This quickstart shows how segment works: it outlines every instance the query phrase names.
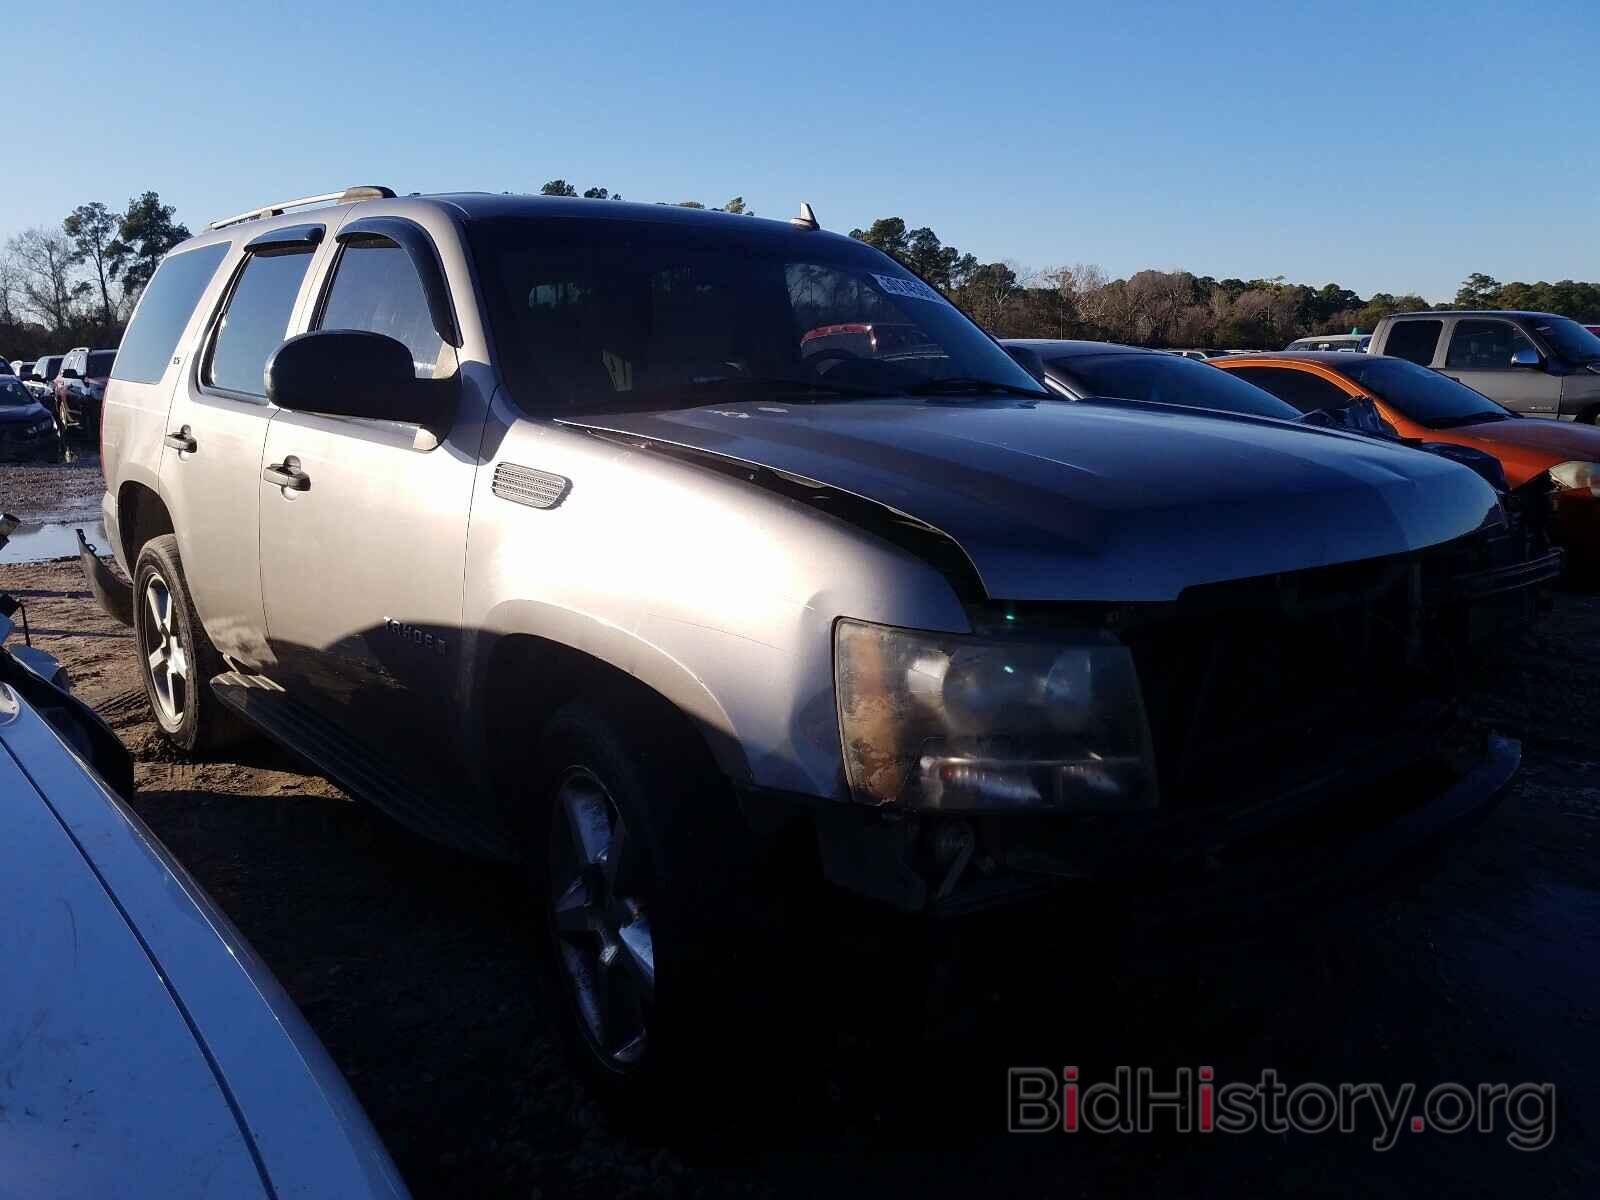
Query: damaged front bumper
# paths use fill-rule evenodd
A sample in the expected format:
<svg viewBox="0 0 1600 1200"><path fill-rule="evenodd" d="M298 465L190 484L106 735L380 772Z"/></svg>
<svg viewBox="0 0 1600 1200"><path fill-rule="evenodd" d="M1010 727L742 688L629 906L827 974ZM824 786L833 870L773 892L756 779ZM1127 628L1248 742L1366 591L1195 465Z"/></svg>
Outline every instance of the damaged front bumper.
<svg viewBox="0 0 1600 1200"><path fill-rule="evenodd" d="M1073 885L1088 886L1133 899L1143 914L1179 922L1216 914L1231 916L1336 885L1338 891L1492 806L1515 775L1521 760L1520 742L1491 733L1448 739L1424 750L1410 733L1351 746L1338 766L1309 774L1293 787L1219 811L1131 814L1127 818L996 815L978 818L894 814L847 804L820 802L812 809L823 871L830 884L904 912L948 916L1039 900Z"/></svg>

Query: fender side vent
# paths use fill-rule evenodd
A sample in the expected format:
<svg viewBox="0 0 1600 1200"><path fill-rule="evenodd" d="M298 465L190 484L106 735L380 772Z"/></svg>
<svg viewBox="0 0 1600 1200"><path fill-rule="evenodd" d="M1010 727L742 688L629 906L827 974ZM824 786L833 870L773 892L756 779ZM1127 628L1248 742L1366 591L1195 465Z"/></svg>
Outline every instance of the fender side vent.
<svg viewBox="0 0 1600 1200"><path fill-rule="evenodd" d="M502 462L496 466L492 484L494 494L510 501L539 509L550 509L560 504L570 490L571 481L565 477L515 464Z"/></svg>

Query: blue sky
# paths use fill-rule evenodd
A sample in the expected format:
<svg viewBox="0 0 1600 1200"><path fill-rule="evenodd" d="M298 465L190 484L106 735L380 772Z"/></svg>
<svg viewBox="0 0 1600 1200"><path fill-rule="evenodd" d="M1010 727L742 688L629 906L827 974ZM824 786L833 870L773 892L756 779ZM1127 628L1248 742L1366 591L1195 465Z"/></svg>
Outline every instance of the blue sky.
<svg viewBox="0 0 1600 1200"><path fill-rule="evenodd" d="M1600 68L1600 4L1553 2L1530 8L1493 4L1100 4L479 4L413 0L321 6L56 2L9 4L3 34L13 51L39 48L38 68L11 72L10 174L0 191L0 235L58 219L77 203L157 189L191 226L269 200L369 181L408 190L534 190L552 176L622 191L629 199L721 202L738 193L762 215L787 216L806 198L827 227L843 230L894 214L986 259L1009 258L1034 267L1088 260L1120 275L1145 267L1323 283L1447 298L1469 270L1507 279L1600 279Z"/></svg>

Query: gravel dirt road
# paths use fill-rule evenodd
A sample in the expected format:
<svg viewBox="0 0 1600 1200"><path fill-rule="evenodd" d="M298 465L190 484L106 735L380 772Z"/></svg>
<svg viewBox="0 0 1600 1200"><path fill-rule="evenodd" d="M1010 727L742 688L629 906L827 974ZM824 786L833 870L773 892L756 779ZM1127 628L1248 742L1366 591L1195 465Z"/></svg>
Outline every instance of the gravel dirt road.
<svg viewBox="0 0 1600 1200"><path fill-rule="evenodd" d="M131 634L95 609L74 563L0 564L0 588L25 600L35 642L67 662L81 694L109 719L138 758L135 808L223 907L278 974L350 1080L417 1196L813 1195L836 1186L930 1195L1280 1192L1409 1196L1419 1191L1593 1196L1600 1187L1600 1030L1600 872L1595 859L1600 818L1600 599L1564 593L1543 625L1478 669L1478 705L1489 725L1525 743L1524 769L1485 820L1335 905L1280 915L1271 937L1123 944L1094 935L1101 914L1019 935L1017 953L1033 969L997 979L963 1033L921 1037L915 1015L886 1009L852 960L820 962L809 994L750 1056L753 1086L698 1138L660 1145L649 1129L616 1127L571 1075L534 976L520 874L425 844L264 744L201 761L182 761L158 738L134 669ZM1287 1081L1435 1083L1552 1082L1558 1094L1554 1143L1540 1152L1518 1152L1497 1132L1410 1135L1386 1153L1371 1149L1375 1128L1312 1135L1005 1135L1006 1067L1079 1065L1085 1082L1110 1078L1114 1065L1151 1066L1162 1081L1178 1067L1214 1066L1218 1080L1252 1080L1271 1067ZM49 485L33 499L34 515L66 508ZM19 508L9 467L0 478L0 508Z"/></svg>

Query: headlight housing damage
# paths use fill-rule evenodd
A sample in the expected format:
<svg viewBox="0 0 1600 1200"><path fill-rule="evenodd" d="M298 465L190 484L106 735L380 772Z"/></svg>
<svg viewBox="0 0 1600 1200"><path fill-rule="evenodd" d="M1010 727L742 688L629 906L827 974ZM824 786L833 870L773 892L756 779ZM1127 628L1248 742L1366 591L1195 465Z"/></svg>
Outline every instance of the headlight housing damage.
<svg viewBox="0 0 1600 1200"><path fill-rule="evenodd" d="M1156 807L1157 797L1150 738L1132 658L1126 647L1109 639L1053 642L913 631L846 619L837 622L835 636L836 689L847 773L854 798L864 803L941 811L1004 811L1117 812Z"/></svg>

